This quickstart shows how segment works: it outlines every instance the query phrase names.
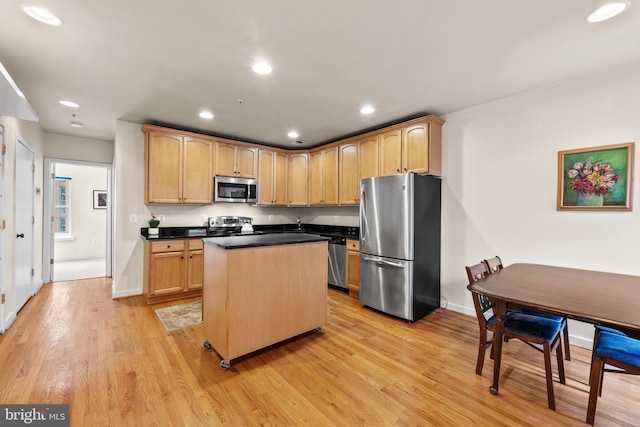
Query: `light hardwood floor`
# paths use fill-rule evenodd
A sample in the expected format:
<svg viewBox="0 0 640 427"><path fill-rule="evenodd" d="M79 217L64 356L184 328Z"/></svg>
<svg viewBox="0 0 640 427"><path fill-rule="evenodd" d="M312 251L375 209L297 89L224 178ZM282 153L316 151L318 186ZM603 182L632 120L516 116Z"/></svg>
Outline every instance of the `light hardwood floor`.
<svg viewBox="0 0 640 427"><path fill-rule="evenodd" d="M444 309L410 325L363 308L355 299L329 289L328 321L319 335L313 332L234 361L229 371L221 371L217 354L205 348L202 324L167 334L153 309L193 299L147 307L141 296L111 300L109 278L80 281L48 284L27 303L10 329L0 336L0 403L70 403L72 426L260 426L457 426L478 425L497 426L584 425L590 352L573 346L571 362L566 362L567 386L554 382L557 411L548 410L542 355L519 342L511 340L505 347L499 397L489 394L492 364L488 356L482 376L475 375L477 328L476 319ZM597 405L596 426L624 426L639 425L638 377L605 374L603 394Z"/></svg>

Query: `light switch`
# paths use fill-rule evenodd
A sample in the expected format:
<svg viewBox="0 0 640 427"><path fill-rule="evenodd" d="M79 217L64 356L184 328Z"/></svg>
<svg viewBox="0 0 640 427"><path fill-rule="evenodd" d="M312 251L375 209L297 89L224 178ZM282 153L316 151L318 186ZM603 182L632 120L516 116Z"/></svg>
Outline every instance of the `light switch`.
<svg viewBox="0 0 640 427"><path fill-rule="evenodd" d="M130 223L136 223L137 221L137 215L135 214L130 214Z"/></svg>

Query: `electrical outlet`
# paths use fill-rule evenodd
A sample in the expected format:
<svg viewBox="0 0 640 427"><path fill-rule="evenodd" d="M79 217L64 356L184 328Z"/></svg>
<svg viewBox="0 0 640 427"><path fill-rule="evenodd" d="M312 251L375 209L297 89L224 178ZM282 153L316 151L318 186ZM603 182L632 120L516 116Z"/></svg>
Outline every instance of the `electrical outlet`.
<svg viewBox="0 0 640 427"><path fill-rule="evenodd" d="M201 215L201 221L202 223L206 223L207 221L207 216L205 215Z"/></svg>
<svg viewBox="0 0 640 427"><path fill-rule="evenodd" d="M271 223L273 220L273 215L269 215L268 218L268 219Z"/></svg>
<svg viewBox="0 0 640 427"><path fill-rule="evenodd" d="M163 215L158 215L158 219L162 222L166 221L165 220L165 216Z"/></svg>
<svg viewBox="0 0 640 427"><path fill-rule="evenodd" d="M339 216L334 216L334 222L337 222L335 223L339 222Z"/></svg>
<svg viewBox="0 0 640 427"><path fill-rule="evenodd" d="M137 223L137 215L135 214L130 214L130 223Z"/></svg>

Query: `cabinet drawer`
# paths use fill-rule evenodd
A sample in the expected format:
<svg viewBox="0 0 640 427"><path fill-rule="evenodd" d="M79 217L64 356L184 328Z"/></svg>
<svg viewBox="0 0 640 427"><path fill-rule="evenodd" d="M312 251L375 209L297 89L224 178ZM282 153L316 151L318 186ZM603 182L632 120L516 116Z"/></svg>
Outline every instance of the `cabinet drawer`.
<svg viewBox="0 0 640 427"><path fill-rule="evenodd" d="M346 243L347 247L347 250L359 251L360 249L359 244L359 240L347 239Z"/></svg>
<svg viewBox="0 0 640 427"><path fill-rule="evenodd" d="M202 250L203 248L203 241L200 239L190 239L186 242L188 242L188 249L191 250Z"/></svg>
<svg viewBox="0 0 640 427"><path fill-rule="evenodd" d="M180 251L184 251L185 247L185 243L184 240L174 240L176 241L169 240L165 240L167 241L153 242L151 244L151 253L171 252Z"/></svg>

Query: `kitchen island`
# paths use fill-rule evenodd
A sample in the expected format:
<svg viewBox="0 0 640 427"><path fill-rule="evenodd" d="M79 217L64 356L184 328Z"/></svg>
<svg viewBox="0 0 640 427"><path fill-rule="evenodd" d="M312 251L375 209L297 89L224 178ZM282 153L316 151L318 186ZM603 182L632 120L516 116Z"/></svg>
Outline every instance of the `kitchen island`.
<svg viewBox="0 0 640 427"><path fill-rule="evenodd" d="M202 310L205 347L212 348L222 357L221 368L228 369L233 359L312 330L319 331L326 320L327 300L327 284L328 238L312 234L300 233L280 233L272 234L204 238L204 276Z"/></svg>

